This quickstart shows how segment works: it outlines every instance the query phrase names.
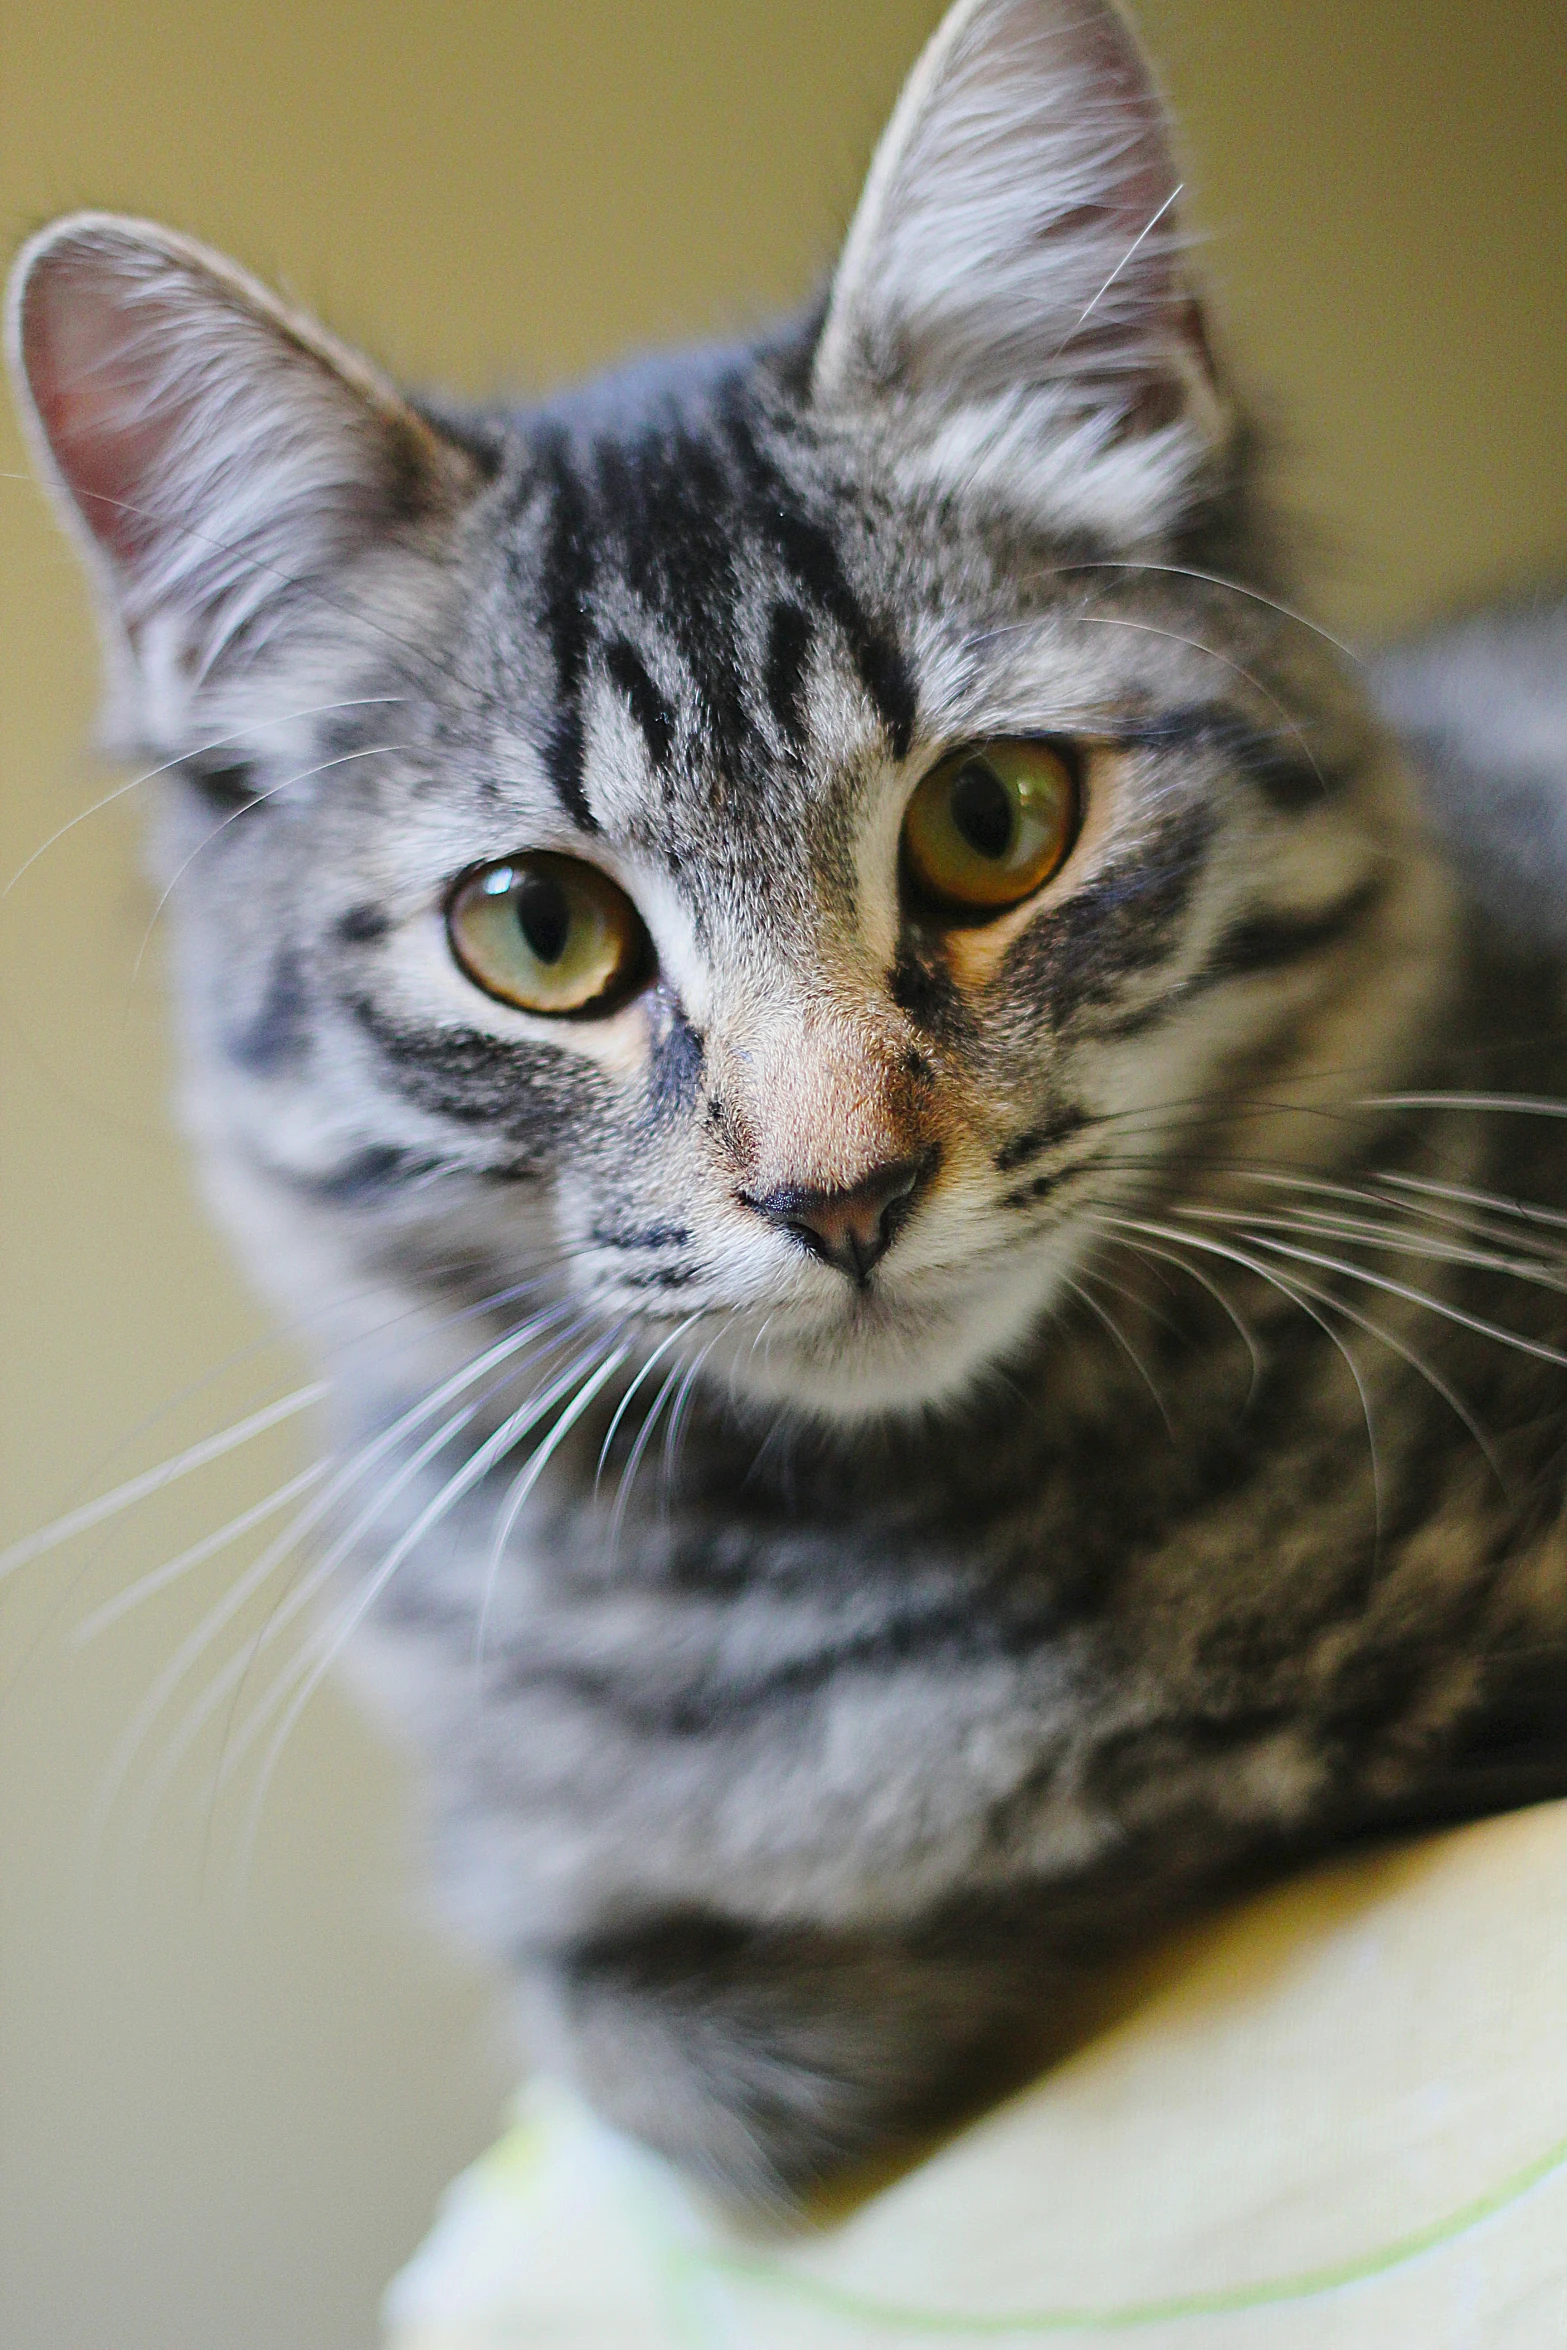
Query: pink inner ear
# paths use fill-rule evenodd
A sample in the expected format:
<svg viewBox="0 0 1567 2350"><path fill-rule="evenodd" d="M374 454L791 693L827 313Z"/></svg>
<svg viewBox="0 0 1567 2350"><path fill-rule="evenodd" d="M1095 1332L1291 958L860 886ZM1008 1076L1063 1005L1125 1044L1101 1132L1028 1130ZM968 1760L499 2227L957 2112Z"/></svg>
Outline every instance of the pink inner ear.
<svg viewBox="0 0 1567 2350"><path fill-rule="evenodd" d="M167 339L175 327L169 306L99 256L67 251L41 258L26 289L22 323L22 356L33 397L56 464L93 534L115 559L129 566L145 555L159 530L157 474L183 417L163 392L171 373Z"/></svg>

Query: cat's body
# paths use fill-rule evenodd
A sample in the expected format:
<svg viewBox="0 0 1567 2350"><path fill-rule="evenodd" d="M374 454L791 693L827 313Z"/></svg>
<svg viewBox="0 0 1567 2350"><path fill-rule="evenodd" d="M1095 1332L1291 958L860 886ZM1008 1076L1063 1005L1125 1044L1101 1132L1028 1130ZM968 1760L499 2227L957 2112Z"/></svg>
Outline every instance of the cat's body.
<svg viewBox="0 0 1567 2350"><path fill-rule="evenodd" d="M1340 652L1280 603L1236 426L1167 236L1174 186L1158 108L1110 11L984 0L953 17L899 109L824 316L772 344L635 373L532 416L420 412L204 254L121 222L67 222L29 256L15 318L46 461L73 500L112 606L122 731L185 769L165 816L197 1128L220 1202L270 1289L326 1332L348 1467L333 1497L330 1619L431 1758L453 1899L523 1980L539 2033L614 2116L744 2193L798 2186L920 2130L1047 2048L1063 1985L1102 1951L1250 1866L1374 1824L1462 1813L1567 1785L1562 1128L1562 929L1521 827L1489 827L1454 780L1487 764L1431 655L1390 666L1382 687L1401 726L1438 743L1438 824ZM1058 863L1013 903L959 914L912 883L908 809L958 745L1046 743L1077 797ZM507 858L610 875L646 926L615 994L548 1016L475 981L453 946L466 876L516 878ZM1515 774L1567 791L1560 615L1496 634L1489 692L1531 657L1541 716Z"/></svg>

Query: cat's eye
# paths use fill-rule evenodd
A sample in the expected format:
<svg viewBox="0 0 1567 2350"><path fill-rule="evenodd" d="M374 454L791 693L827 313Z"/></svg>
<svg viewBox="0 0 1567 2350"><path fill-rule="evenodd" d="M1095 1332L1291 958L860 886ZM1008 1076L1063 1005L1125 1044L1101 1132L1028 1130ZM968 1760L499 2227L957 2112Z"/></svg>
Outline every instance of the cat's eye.
<svg viewBox="0 0 1567 2350"><path fill-rule="evenodd" d="M975 744L942 760L920 783L908 807L903 834L907 872L918 892L942 908L972 918L996 914L1023 901L1046 883L1064 862L1077 832L1080 798L1075 764L1068 750L1039 741L1016 739Z"/></svg>
<svg viewBox="0 0 1567 2350"><path fill-rule="evenodd" d="M449 901L447 919L452 951L460 967L483 991L516 1008L555 1016L605 1013L624 1001L646 972L652 955L644 927L626 895L597 868L571 858L540 853L486 866L461 880Z"/></svg>

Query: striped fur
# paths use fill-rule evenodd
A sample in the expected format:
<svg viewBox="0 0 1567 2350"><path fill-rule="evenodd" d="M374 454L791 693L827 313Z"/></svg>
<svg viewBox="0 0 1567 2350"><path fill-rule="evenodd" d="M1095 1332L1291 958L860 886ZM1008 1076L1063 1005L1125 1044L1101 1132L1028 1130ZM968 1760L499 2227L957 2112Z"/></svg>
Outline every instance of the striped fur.
<svg viewBox="0 0 1567 2350"><path fill-rule="evenodd" d="M1562 1653L1560 1126L1480 1098L1559 1091L1559 899L1486 832L1487 789L1512 630L1387 664L1377 689L1440 781L1425 797L1350 663L1276 598L1245 434L1216 375L1186 284L1163 113L1117 14L1088 0L963 0L899 108L825 312L754 346L644 365L534 413L422 408L199 247L132 223L63 222L23 255L11 327L32 430L104 600L120 738L173 767L157 848L178 920L189 1117L218 1203L270 1293L336 1319L332 1356L344 1442L377 1442L374 1498L337 1570L353 1655L429 1758L453 1908L517 1969L538 2050L675 2157L753 2198L789 2192L931 2128L1058 2046L1098 1954L1247 1870L1365 1825L1518 1801L1567 1777ZM637 903L657 955L650 984L605 1019L549 1022L481 994L448 953L442 906L468 868L534 848L596 861ZM1067 865L1033 900L978 927L939 921L900 885L899 827L918 780L953 745L1013 733L1079 744L1086 815ZM886 1259L855 1287L764 1208L896 1162L918 1176ZM1558 666L1546 663L1516 807L1557 806L1567 731ZM468 1397L444 1451L425 1397Z"/></svg>

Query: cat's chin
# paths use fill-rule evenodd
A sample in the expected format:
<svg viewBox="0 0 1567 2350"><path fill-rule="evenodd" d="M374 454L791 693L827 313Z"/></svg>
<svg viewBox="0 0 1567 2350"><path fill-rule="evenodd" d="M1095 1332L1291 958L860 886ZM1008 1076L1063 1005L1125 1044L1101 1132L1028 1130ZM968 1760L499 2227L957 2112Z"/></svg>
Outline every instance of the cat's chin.
<svg viewBox="0 0 1567 2350"><path fill-rule="evenodd" d="M1055 1283L1043 1264L1034 1278L952 1280L908 1293L872 1290L833 1314L795 1309L767 1316L754 1336L737 1334L724 1369L737 1396L834 1425L917 1413L959 1401L1019 1350L1047 1310Z"/></svg>

